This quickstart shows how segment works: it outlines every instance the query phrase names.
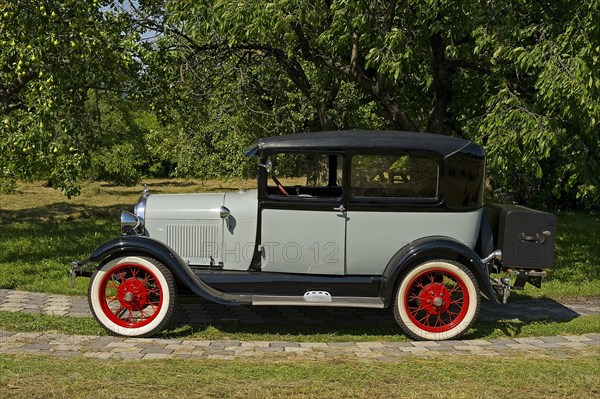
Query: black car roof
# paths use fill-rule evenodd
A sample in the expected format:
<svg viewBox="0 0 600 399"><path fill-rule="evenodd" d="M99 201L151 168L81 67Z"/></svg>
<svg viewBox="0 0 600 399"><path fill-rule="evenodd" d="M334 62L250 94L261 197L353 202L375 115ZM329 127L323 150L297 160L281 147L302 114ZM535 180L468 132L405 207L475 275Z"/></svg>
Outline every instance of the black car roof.
<svg viewBox="0 0 600 399"><path fill-rule="evenodd" d="M260 155L266 152L309 151L336 152L350 150L399 150L422 151L433 151L445 157L464 150L471 153L474 151L483 155L483 149L469 140L434 134L397 131L365 131L354 130L350 131L332 131L291 134L258 139L255 145L250 148L245 152L247 156Z"/></svg>

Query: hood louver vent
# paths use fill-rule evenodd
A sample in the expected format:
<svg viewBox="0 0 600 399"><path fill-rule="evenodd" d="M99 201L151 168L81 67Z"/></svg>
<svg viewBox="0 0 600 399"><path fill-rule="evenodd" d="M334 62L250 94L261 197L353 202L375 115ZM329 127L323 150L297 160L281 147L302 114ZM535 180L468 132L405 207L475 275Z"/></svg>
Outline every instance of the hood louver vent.
<svg viewBox="0 0 600 399"><path fill-rule="evenodd" d="M211 258L218 259L218 249L220 245L220 240L218 234L219 229L217 224L166 224L166 240L168 245L185 260L189 260L193 264L206 264L210 263Z"/></svg>

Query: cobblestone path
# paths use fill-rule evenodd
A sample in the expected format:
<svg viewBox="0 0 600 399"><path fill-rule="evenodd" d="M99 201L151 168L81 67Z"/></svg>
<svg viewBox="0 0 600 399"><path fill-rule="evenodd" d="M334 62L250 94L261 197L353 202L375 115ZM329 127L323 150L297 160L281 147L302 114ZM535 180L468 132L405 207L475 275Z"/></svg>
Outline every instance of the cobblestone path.
<svg viewBox="0 0 600 399"><path fill-rule="evenodd" d="M264 358L351 359L392 361L407 356L430 356L454 354L473 354L491 356L501 356L533 352L538 356L561 357L579 356L600 353L600 332L576 336L553 336L532 338L479 340L458 340L438 342L358 342L312 343L250 341L213 341L166 339L134 339L130 338L31 333L18 333L0 330L0 353L41 354L51 354L57 356L81 356L108 359L204 358L223 359L254 357ZM254 325L259 324L313 324L334 325L338 323L363 325L367 323L395 323L390 311L367 309L290 307L232 307L203 303L186 303L185 297L176 311L175 322L201 326L209 324L217 325L230 323ZM546 320L569 320L581 316L600 314L600 298L580 300L574 299L564 303L548 300L515 301L505 305L482 304L480 320L517 319L523 321ZM11 290L0 290L0 311L40 313L74 317L91 317L86 297L45 294Z"/></svg>

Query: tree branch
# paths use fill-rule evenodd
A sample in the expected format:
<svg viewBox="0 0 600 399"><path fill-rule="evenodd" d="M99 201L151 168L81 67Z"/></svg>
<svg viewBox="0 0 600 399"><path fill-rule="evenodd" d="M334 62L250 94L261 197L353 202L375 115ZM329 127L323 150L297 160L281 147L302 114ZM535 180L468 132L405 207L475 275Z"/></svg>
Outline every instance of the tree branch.
<svg viewBox="0 0 600 399"><path fill-rule="evenodd" d="M431 48L433 78L435 91L431 109L429 114L427 128L428 132L441 134L445 132L447 111L453 95L453 76L455 72L455 68L446 61L444 42L441 32L439 32L434 34L430 35L429 40Z"/></svg>

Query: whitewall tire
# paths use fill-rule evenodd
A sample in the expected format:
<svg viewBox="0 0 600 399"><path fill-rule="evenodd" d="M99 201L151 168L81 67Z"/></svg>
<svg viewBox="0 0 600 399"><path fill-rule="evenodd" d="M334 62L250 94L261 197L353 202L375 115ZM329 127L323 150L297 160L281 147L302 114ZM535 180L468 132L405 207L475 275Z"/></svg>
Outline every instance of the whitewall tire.
<svg viewBox="0 0 600 399"><path fill-rule="evenodd" d="M480 294L477 282L471 271L463 265L454 261L443 259L425 261L410 269L401 279L398 285L393 305L394 315L398 323L405 333L415 340L443 340L459 338L473 323L477 317L480 305Z"/></svg>
<svg viewBox="0 0 600 399"><path fill-rule="evenodd" d="M111 334L132 337L141 337L153 335L162 329L168 322L174 310L176 299L176 289L172 274L163 264L152 258L137 256L126 256L111 260L95 271L91 278L88 293L88 301L93 314L97 321Z"/></svg>

